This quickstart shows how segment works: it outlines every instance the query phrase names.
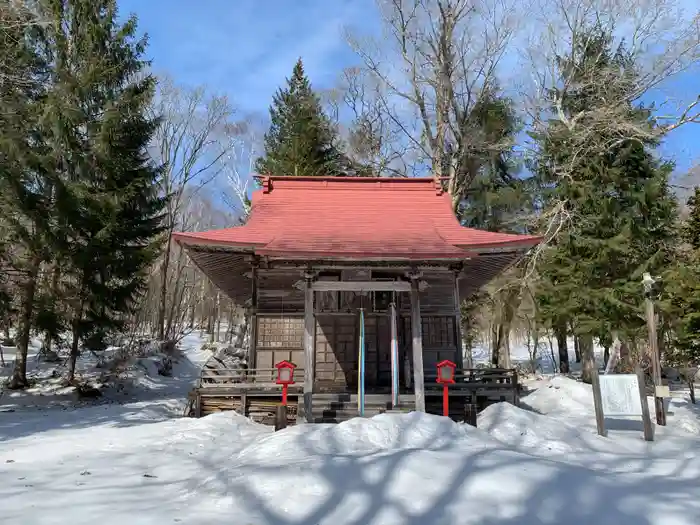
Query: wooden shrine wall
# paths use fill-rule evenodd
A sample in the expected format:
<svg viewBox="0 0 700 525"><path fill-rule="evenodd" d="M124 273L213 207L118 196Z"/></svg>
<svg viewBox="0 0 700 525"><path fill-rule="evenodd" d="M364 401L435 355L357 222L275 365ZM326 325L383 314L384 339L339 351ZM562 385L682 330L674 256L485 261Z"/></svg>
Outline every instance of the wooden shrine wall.
<svg viewBox="0 0 700 525"><path fill-rule="evenodd" d="M393 297L391 293L377 292L361 296L352 292L320 292L315 294L315 384L351 389L357 386L359 327L359 308L365 309L366 369L366 386L390 387L391 362L390 349L390 320L388 304ZM273 368L275 363L284 359L297 363L297 378L303 375L304 292L294 287L303 283L299 270L261 270L259 275L256 344L256 368ZM419 293L425 371L433 372L438 361L449 359L458 362L457 330L455 313L454 278L450 273L424 274L423 280L429 285ZM397 294L399 347L402 362L405 353L412 363L411 345L410 295L406 293ZM322 275L319 280L353 280L347 275ZM394 279L385 272L372 272L371 279ZM370 275L360 275L355 280L369 280ZM399 370L404 375L403 361Z"/></svg>

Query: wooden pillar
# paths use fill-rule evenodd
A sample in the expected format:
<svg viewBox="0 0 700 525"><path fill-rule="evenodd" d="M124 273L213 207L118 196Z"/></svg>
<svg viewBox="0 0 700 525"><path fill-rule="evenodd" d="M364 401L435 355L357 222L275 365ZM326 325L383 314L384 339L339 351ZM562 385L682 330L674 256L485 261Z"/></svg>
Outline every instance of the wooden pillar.
<svg viewBox="0 0 700 525"><path fill-rule="evenodd" d="M257 262L254 262L251 269L252 284L251 297L251 302L249 324L250 322L249 333L249 346L248 365L249 369L255 369L257 361L256 351L257 339L257 320L258 298L258 267Z"/></svg>
<svg viewBox="0 0 700 525"><path fill-rule="evenodd" d="M314 293L312 289L312 275L308 273L304 275L306 279L305 294L304 325L304 361L305 365L304 370L303 403L305 419L307 423L313 423L312 400L314 377L314 329L315 327L313 305Z"/></svg>
<svg viewBox="0 0 700 525"><path fill-rule="evenodd" d="M457 350L456 363L459 370L464 370L464 354L462 334L461 315L461 301L459 292L458 281L459 274L461 273L461 269L454 271L454 293L455 315L455 341ZM471 362L469 366L471 369Z"/></svg>
<svg viewBox="0 0 700 525"><path fill-rule="evenodd" d="M645 302L645 309L648 332L649 346L649 354L652 366L652 370L654 389L654 400L656 420L657 425L666 426L666 417L663 397L661 397L659 388L662 384L660 359L656 327L656 318L650 290L646 293Z"/></svg>
<svg viewBox="0 0 700 525"><path fill-rule="evenodd" d="M415 406L415 410L421 412L426 412L425 403L424 374L421 318L420 311L418 274L411 274L411 289L410 293L411 303L412 354L413 353Z"/></svg>
<svg viewBox="0 0 700 525"><path fill-rule="evenodd" d="M391 373L392 395L392 408L397 408L399 401L399 390L400 386L399 379L399 372L401 364L399 360L398 343L398 324L396 303L393 300L390 305L390 321L391 325L390 329L391 335Z"/></svg>

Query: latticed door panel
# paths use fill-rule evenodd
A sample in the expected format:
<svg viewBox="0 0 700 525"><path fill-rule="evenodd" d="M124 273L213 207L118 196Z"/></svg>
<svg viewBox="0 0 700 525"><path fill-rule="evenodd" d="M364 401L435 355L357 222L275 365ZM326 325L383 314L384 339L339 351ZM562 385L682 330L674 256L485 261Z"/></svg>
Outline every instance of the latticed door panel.
<svg viewBox="0 0 700 525"><path fill-rule="evenodd" d="M257 369L273 369L276 363L285 360L292 362L298 367L295 373L295 377L303 377L304 359L303 343L304 329L304 321L303 316L266 316L260 315L257 318L256 363ZM276 377L273 371L264 372L258 371L257 381L274 381Z"/></svg>
<svg viewBox="0 0 700 525"><path fill-rule="evenodd" d="M424 369L433 372L437 363L446 359L456 362L457 358L457 348L455 336L455 316L422 316L421 323ZM403 333L404 347L410 361L412 361L412 342L411 321L409 317L403 317Z"/></svg>

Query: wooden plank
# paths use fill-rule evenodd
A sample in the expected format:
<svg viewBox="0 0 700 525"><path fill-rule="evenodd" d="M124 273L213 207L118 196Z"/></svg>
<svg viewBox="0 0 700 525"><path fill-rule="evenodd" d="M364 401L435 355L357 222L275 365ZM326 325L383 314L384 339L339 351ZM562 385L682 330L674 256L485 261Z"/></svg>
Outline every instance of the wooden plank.
<svg viewBox="0 0 700 525"><path fill-rule="evenodd" d="M348 292L367 291L385 291L406 292L410 291L411 287L410 283L403 281L338 281L334 282L328 281L317 281L312 284L313 291L323 292L338 291Z"/></svg>
<svg viewBox="0 0 700 525"><path fill-rule="evenodd" d="M412 278L410 290L411 306L412 349L413 354L414 374L415 407L416 411L422 412L426 412L425 403L424 372L423 365L423 356L421 326L420 308L418 278Z"/></svg>
<svg viewBox="0 0 700 525"><path fill-rule="evenodd" d="M357 314L346 314L335 316L330 316L324 313L316 315L315 366L314 384L318 386L324 383L337 383L341 388L350 387L356 384L351 380L356 380L356 376L345 373L357 366Z"/></svg>
<svg viewBox="0 0 700 525"><path fill-rule="evenodd" d="M422 272L421 281L428 285L420 288L420 297L421 311L424 316L427 311L440 310L449 311L450 315L454 315L455 306L454 287L454 279L452 275L448 273L436 274L432 272Z"/></svg>
<svg viewBox="0 0 700 525"><path fill-rule="evenodd" d="M315 352L314 337L315 323L313 305L314 292L312 278L307 275L306 278L305 297L304 320L304 355L305 359L304 376L304 388L303 403L306 422L313 423L312 403L314 374L314 357Z"/></svg>
<svg viewBox="0 0 700 525"><path fill-rule="evenodd" d="M281 392L281 386L274 383L226 383L222 384L208 384L198 388L197 390L203 393L208 391L219 392L226 389L236 392L249 391L274 391ZM302 385L289 385L289 392L295 391L303 391Z"/></svg>

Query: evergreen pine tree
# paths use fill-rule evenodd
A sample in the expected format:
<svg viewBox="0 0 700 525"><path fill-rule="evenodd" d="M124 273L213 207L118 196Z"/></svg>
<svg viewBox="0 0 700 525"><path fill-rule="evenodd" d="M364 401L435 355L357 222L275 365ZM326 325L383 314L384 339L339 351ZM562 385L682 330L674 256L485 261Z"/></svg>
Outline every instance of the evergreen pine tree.
<svg viewBox="0 0 700 525"><path fill-rule="evenodd" d="M318 97L314 92L305 73L301 59L294 66L292 75L284 89L279 89L275 95L270 110L271 126L264 138L265 154L256 161L257 173L278 176L333 176L347 174L350 167L347 159L338 147L336 131L329 119L324 113Z"/></svg>
<svg viewBox="0 0 700 525"><path fill-rule="evenodd" d="M46 91L49 81L49 57L42 53L41 46L44 39L43 28L21 2L0 2L0 68L0 196L0 223L3 233L4 251L3 271L6 275L11 270L15 280L13 284L14 301L5 304L5 314L11 313L12 304L16 305L17 329L16 338L17 352L9 388L23 388L28 386L26 373L27 355L34 312L37 283L41 263L50 256L51 239L54 231L52 205L52 173L45 157L46 152L40 127L45 110Z"/></svg>
<svg viewBox="0 0 700 525"><path fill-rule="evenodd" d="M460 222L465 226L492 231L505 231L522 232L526 227L522 220L522 213L528 205L529 199L526 179L518 177L518 166L513 153L514 137L519 130L520 123L511 99L497 95L495 88L493 92L483 97L470 113L470 125L478 133L484 137L483 143L503 146L483 151L472 153L483 167L475 174L458 211Z"/></svg>
<svg viewBox="0 0 700 525"><path fill-rule="evenodd" d="M147 64L143 57L146 40L136 38L136 20L132 17L122 24L118 22L116 0L74 0L69 3L58 0L44 0L45 15L53 21L47 30L47 50L54 58L51 106L45 129L46 140L52 147L53 160L57 176L55 182L55 204L59 237L55 247L66 261L67 291L70 307L70 326L73 335L69 375L72 380L80 342L91 336L93 340L118 327L135 304L135 300L145 284L146 272L157 256L165 201L157 192L161 168L152 164L146 149L159 123L145 116L154 92L155 78L142 74Z"/></svg>
<svg viewBox="0 0 700 525"><path fill-rule="evenodd" d="M674 261L663 274L661 295L658 303L662 314L671 321L671 344L664 356L669 365L681 368L696 368L700 363L700 187L696 187L692 196L688 199L689 215L683 224L682 233L683 244L679 248ZM693 386L695 371L690 369L687 374L689 388Z"/></svg>
<svg viewBox="0 0 700 525"><path fill-rule="evenodd" d="M493 147L480 151L470 151L470 161L462 163L468 166L481 166L472 178L457 212L460 222L465 226L492 231L524 232L528 228L523 219L523 213L528 206L528 180L517 176L519 166L513 153L513 146L520 124L512 100L499 95L497 88L493 87L470 111L467 126L481 137L480 141ZM470 351L474 340L478 314L488 307L492 315L491 359L494 366L509 366L507 352L511 324L520 301L520 281L517 268L513 268L494 284L496 291L491 287L481 290L472 296L463 298L461 309L461 320L466 348Z"/></svg>
<svg viewBox="0 0 700 525"><path fill-rule="evenodd" d="M670 260L674 235L675 202L668 188L668 179L672 166L655 159L650 150L657 145L605 135L605 130L594 130L586 140L615 145L602 148L596 155L580 156L569 129L555 121L540 139L541 149L538 165L538 176L549 206L557 202L567 220L540 266L542 280L539 294L542 310L555 326L563 327L571 320L579 335L608 337L613 329L633 337L643 325L640 281L643 271L658 274ZM582 39L576 57L563 57L559 66L569 76L572 87L563 97L563 109L570 116L594 108L599 99L616 95L634 80L634 65L623 47L611 49L612 37L594 28L588 38ZM618 111L636 126L652 126L648 109L627 104ZM596 70L608 81L598 83L603 94L584 81L578 89L575 81L580 70L589 75ZM561 177L556 167L569 166L567 176Z"/></svg>

